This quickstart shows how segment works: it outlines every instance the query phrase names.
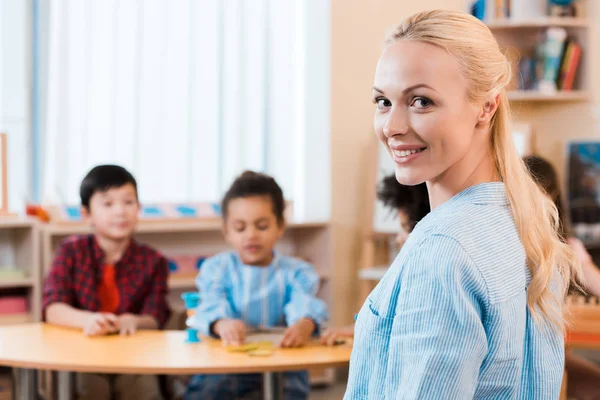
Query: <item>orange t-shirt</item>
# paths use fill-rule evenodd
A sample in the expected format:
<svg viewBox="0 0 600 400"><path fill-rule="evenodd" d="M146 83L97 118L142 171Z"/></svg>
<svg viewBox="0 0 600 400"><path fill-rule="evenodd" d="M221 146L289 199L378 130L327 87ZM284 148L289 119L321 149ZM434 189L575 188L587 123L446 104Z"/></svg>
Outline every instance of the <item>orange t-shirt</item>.
<svg viewBox="0 0 600 400"><path fill-rule="evenodd" d="M103 269L103 273L101 281L98 287L98 295L100 303L100 312L115 313L118 311L120 299L119 298L119 292L117 288L115 276L115 266L111 264L106 264Z"/></svg>

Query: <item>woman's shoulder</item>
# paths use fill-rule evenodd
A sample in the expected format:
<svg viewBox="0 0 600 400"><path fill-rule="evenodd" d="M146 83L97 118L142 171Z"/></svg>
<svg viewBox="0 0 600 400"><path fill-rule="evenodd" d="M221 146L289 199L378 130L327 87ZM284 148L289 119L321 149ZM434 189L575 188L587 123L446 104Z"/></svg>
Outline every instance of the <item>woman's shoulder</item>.
<svg viewBox="0 0 600 400"><path fill-rule="evenodd" d="M445 265L449 268L462 268L457 273L474 280L479 280L485 285L491 303L499 302L514 295L521 295L528 280L528 271L525 252L510 212L498 207L488 207L469 204L455 208L454 212L439 216L436 220L423 227L418 242L414 244L414 256L413 263L429 263L435 265Z"/></svg>

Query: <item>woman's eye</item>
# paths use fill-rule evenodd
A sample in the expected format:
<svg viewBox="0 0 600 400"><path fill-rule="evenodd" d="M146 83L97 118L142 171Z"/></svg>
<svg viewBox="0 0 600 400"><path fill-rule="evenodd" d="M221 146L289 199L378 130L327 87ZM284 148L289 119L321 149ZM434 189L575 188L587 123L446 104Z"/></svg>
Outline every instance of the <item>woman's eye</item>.
<svg viewBox="0 0 600 400"><path fill-rule="evenodd" d="M413 99L412 106L422 109L430 107L433 103L430 99L423 97L417 97Z"/></svg>
<svg viewBox="0 0 600 400"><path fill-rule="evenodd" d="M391 107L391 103L388 99L379 97L375 101L376 105L377 103L377 108L381 109Z"/></svg>

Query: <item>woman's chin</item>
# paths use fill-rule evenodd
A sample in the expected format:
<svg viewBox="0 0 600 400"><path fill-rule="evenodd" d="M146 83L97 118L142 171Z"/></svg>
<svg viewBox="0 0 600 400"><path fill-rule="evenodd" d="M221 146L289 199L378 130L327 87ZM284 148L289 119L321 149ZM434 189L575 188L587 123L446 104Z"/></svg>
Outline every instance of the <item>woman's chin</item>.
<svg viewBox="0 0 600 400"><path fill-rule="evenodd" d="M395 171L396 180L402 185L409 186L413 186L418 185L426 181L425 177L417 171L412 170L412 171L406 168L399 168L397 167Z"/></svg>

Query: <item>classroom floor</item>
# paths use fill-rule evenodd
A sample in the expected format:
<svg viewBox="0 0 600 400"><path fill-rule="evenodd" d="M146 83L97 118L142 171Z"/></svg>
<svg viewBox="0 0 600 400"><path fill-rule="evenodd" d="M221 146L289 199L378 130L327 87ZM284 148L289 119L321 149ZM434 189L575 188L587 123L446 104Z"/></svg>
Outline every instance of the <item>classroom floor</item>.
<svg viewBox="0 0 600 400"><path fill-rule="evenodd" d="M339 382L331 386L322 388L313 388L310 393L309 400L342 400L343 398L346 387L346 382Z"/></svg>

